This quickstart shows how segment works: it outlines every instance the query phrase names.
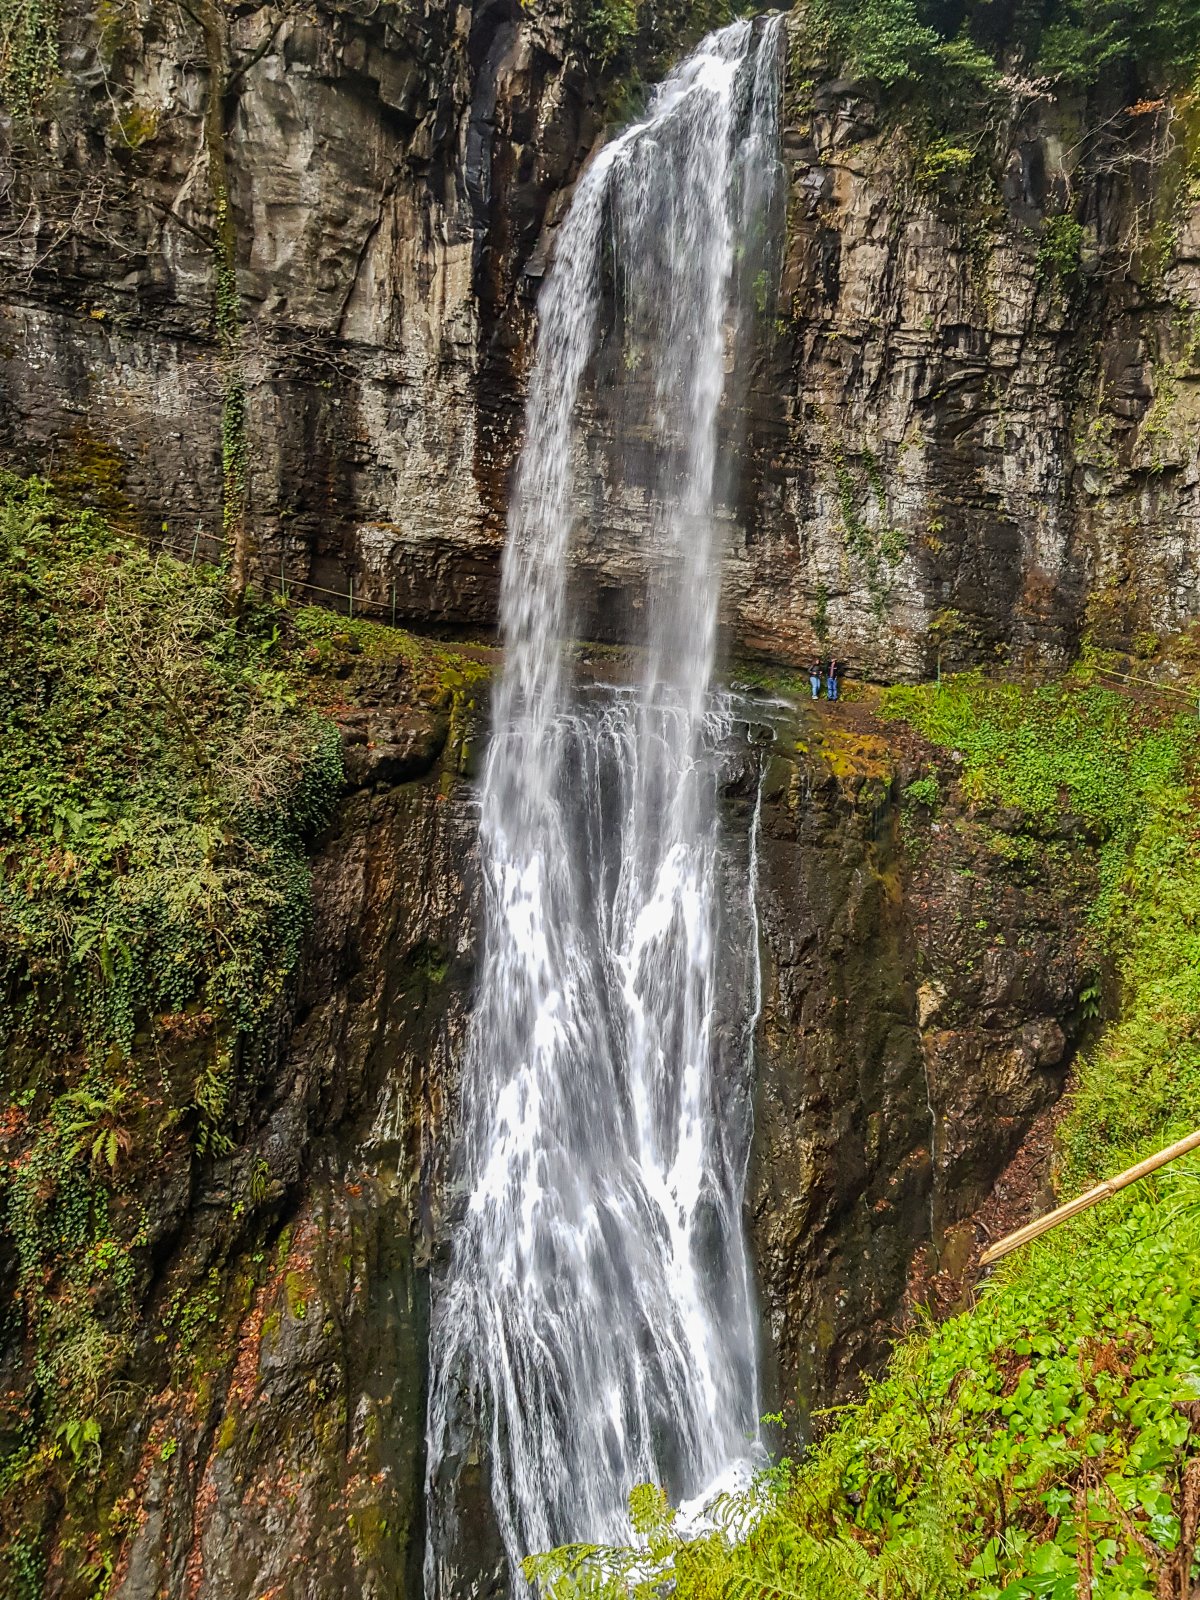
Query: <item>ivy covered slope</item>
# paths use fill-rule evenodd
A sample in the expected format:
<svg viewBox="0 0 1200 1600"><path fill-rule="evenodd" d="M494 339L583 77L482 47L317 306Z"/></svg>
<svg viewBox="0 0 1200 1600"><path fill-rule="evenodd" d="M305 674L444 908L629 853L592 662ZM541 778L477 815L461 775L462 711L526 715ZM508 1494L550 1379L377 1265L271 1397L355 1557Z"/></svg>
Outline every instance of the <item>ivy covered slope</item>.
<svg viewBox="0 0 1200 1600"><path fill-rule="evenodd" d="M721 1532L683 1544L661 1492L645 1486L632 1499L644 1544L636 1551L563 1551L530 1563L546 1596L659 1592L660 1561L674 1561L676 1597L948 1598L1149 1600L1191 1592L1200 1506L1200 1172L1182 1162L1051 1234L1004 1264L967 1313L905 1341L862 1403L842 1414L806 1459L771 1471L755 1492L759 1519L741 1543ZM908 849L919 850L951 785L960 801L1006 806L1014 827L994 837L996 873L1038 874L1048 854L1097 853L1100 889L1091 924L1108 1019L1077 1064L1074 1089L1059 1131L1058 1189L1064 1198L1200 1124L1200 828L1197 824L1198 728L1194 709L1177 714L1098 686L1082 670L1063 682L1031 691L973 676L885 695L884 714L908 722L928 740L929 764L906 793ZM744 1526L744 1503L728 1506L729 1527Z"/></svg>
<svg viewBox="0 0 1200 1600"><path fill-rule="evenodd" d="M67 509L44 483L0 481L0 1249L3 1375L0 1404L0 1592L42 1593L37 1529L97 1497L111 1431L139 1405L130 1352L153 1335L170 1350L185 1341L186 1304L167 1304L161 1330L145 1326L150 1293L200 1170L226 1160L232 1224L271 1183L268 1165L245 1141L248 1113L263 1078L310 914L307 843L329 815L343 778L337 728L303 703L294 666L304 642L279 608L249 604L231 619L219 574L148 554L92 512ZM68 1552L68 1562L101 1586L107 1558L99 1544Z"/></svg>

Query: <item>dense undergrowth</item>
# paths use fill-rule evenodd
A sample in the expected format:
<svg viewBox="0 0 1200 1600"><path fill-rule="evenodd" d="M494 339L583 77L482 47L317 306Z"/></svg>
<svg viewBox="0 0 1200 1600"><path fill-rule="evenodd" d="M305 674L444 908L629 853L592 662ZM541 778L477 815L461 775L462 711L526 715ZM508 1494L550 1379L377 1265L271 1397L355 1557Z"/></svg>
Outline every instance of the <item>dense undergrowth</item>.
<svg viewBox="0 0 1200 1600"><path fill-rule="evenodd" d="M270 1036L311 914L307 841L328 816L343 779L337 728L305 704L302 661L312 646L277 607L248 603L236 618L227 611L223 574L152 555L96 515L64 505L44 482L0 478L0 1081L0 1250L9 1381L20 1380L0 1407L0 1508L17 1508L4 1522L0 1566L7 1593L38 1592L38 1552L22 1530L21 1514L54 1501L53 1481L87 1480L102 1459L109 1424L135 1402L126 1369L151 1269L149 1240L166 1219L148 1214L145 1201L175 1172L228 1155L241 1135L252 1058ZM249 1205L270 1175L252 1166L234 1204ZM162 1335L187 1339L189 1309L182 1302L169 1314L181 1322Z"/></svg>
<svg viewBox="0 0 1200 1600"><path fill-rule="evenodd" d="M1200 13L1190 0L1051 0L1038 6L979 0L967 4L928 0L809 0L808 12L830 49L855 71L889 89L899 85L921 85L940 93L985 94L1013 69L1065 89L1088 89L1105 80L1110 90L1123 85L1129 95L1169 84L1188 85L1200 65Z"/></svg>
<svg viewBox="0 0 1200 1600"><path fill-rule="evenodd" d="M20 1006L48 1006L65 988L92 1057L130 1054L138 1009L178 1011L193 1003L227 1018L234 1031L250 1031L274 1006L303 934L309 897L304 838L326 818L342 777L336 728L303 705L285 651L279 612L251 605L236 620L228 614L218 577L126 543L92 512L69 513L42 484L8 482L0 515L0 722L6 755L0 770L0 823L4 864L0 893L9 1030L24 1019L13 1007L12 978L26 976Z"/></svg>
<svg viewBox="0 0 1200 1600"><path fill-rule="evenodd" d="M250 596L231 612L225 571L159 555L42 481L0 474L0 1288L0 1594L32 1600L43 1592L51 1547L73 1595L103 1596L131 1525L130 1450L148 1394L174 1388L201 1408L255 1286L268 1273L287 1180L274 1167L269 1114L279 1095L277 1060L313 911L309 853L346 783L336 715L401 698L453 742L487 667L476 657L369 622Z"/></svg>
<svg viewBox="0 0 1200 1600"><path fill-rule="evenodd" d="M711 1535L681 1540L662 1493L644 1485L631 1502L642 1541L630 1550L572 1549L533 1559L529 1569L544 1596L659 1595L667 1566L677 1600L751 1596L765 1600L941 1600L970 1595L986 1600L1156 1600L1190 1591L1200 1493L1200 1173L1183 1162L1050 1235L1005 1263L968 1312L906 1340L863 1402L840 1415L806 1457L767 1472L749 1496L726 1502ZM1196 822L1197 722L1099 687L1084 673L1032 691L971 676L885 696L885 714L907 720L941 751L908 798L933 818L947 783L958 783L962 799L1020 809L1022 845L1032 850L1082 848L1098 852L1100 889L1091 920L1119 978L1112 1019L1076 1068L1075 1088L1060 1131L1059 1189L1069 1193L1200 1124L1200 829Z"/></svg>

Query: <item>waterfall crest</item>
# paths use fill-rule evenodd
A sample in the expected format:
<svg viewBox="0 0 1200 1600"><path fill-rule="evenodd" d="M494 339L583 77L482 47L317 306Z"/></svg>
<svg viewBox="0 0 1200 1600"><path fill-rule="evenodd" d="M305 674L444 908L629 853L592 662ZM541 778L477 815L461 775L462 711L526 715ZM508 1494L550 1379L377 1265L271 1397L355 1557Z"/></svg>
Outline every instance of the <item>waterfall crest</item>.
<svg viewBox="0 0 1200 1600"><path fill-rule="evenodd" d="M708 37L657 90L645 117L602 148L579 180L540 302L540 329L504 567L501 609L506 648L482 790L481 843L486 918L480 979L464 1071L461 1173L466 1200L444 1281L436 1288L431 1336L426 1594L451 1595L457 1528L453 1465L474 1429L483 1431L497 1524L510 1559L569 1540L626 1536L626 1491L647 1478L689 1497L755 1456L759 1408L753 1295L741 1213L749 1133L746 1031L721 1011L720 928L741 918L743 949L753 940L754 892L746 870L731 901L717 814L717 782L731 711L712 691L721 561L717 503L730 473L719 420L727 375L752 296L777 174L780 18L738 22ZM563 642L571 631L568 577L580 403L601 333L620 347L620 403L648 445L653 474L641 682L602 692L575 683ZM609 262L618 326L599 329ZM757 1008L757 966L741 1007Z"/></svg>

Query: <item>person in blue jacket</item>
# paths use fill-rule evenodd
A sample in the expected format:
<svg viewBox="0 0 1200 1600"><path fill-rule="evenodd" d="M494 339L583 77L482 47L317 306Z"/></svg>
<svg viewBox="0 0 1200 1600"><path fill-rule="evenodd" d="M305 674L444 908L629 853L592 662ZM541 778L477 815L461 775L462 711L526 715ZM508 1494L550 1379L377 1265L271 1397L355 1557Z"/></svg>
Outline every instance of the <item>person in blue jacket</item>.
<svg viewBox="0 0 1200 1600"><path fill-rule="evenodd" d="M810 665L809 673L812 697L814 700L820 697L822 677L821 663L815 660Z"/></svg>

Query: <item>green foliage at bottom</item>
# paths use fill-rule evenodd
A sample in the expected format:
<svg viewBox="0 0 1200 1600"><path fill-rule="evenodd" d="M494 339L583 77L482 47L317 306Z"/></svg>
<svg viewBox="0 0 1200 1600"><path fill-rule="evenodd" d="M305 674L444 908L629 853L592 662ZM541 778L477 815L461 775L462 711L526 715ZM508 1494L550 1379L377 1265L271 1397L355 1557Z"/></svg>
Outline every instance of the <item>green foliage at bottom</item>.
<svg viewBox="0 0 1200 1600"><path fill-rule="evenodd" d="M1159 1567L1176 1550L1181 1532L1176 1507L1182 1459L1194 1446L1185 1408L1200 1395L1200 1213L1180 1196L1171 1230L1161 1227L1165 1197L1091 1224L1088 1239L1039 1250L1030 1265L983 1295L975 1310L900 1348L887 1376L805 1462L768 1472L750 1493L717 1507L718 1528L700 1538L680 1538L669 1510L642 1543L625 1551L567 1550L529 1562L529 1573L554 1600L586 1595L659 1595L669 1567L677 1600L781 1596L810 1600L881 1596L894 1600L943 1600L972 1594L987 1600L1065 1599L1089 1592L1103 1600L1153 1600Z"/></svg>
<svg viewBox="0 0 1200 1600"><path fill-rule="evenodd" d="M685 1538L661 1493L642 1487L633 1509L636 1540L624 1549L573 1548L531 1558L527 1572L545 1598L673 1595L676 1600L1042 1600L1143 1600L1189 1592L1196 1552L1184 1543L1181 1509L1200 1487L1200 1170L1189 1159L1086 1214L1006 1261L969 1312L904 1341L862 1403L847 1409L801 1463L785 1462L715 1509L712 1531ZM1093 685L1084 672L1038 690L969 677L886 696L885 713L903 717L948 752L965 798L1020 809L1032 848L1063 849L1058 823L1069 816L1072 846L1100 852L1102 891L1092 920L1119 978L1118 1014L1077 1067L1075 1092L1060 1131L1065 1192L1072 1193L1200 1124L1200 831L1195 823L1197 726Z"/></svg>

